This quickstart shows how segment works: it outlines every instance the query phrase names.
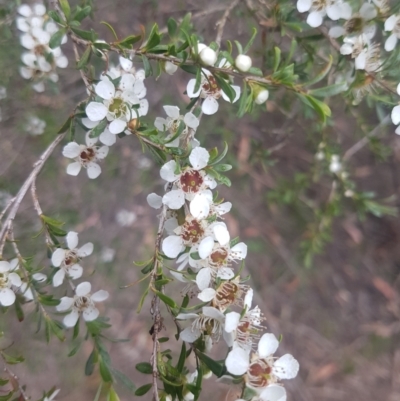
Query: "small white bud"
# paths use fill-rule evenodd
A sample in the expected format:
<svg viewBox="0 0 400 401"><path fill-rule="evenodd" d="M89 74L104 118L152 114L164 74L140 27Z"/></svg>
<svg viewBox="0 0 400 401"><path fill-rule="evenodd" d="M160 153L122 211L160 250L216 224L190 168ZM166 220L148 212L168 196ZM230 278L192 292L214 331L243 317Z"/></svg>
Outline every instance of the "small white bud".
<svg viewBox="0 0 400 401"><path fill-rule="evenodd" d="M207 47L208 46L203 43L198 43L197 46L197 54L200 54L201 51Z"/></svg>
<svg viewBox="0 0 400 401"><path fill-rule="evenodd" d="M169 61L166 61L164 67L164 69L167 74L172 75L177 71L178 67L178 66L173 63Z"/></svg>
<svg viewBox="0 0 400 401"><path fill-rule="evenodd" d="M165 401L172 401L172 396L168 394L167 394L165 398Z"/></svg>
<svg viewBox="0 0 400 401"><path fill-rule="evenodd" d="M255 99L255 103L260 105L266 102L269 96L269 91L266 89L262 90L257 94L257 95Z"/></svg>
<svg viewBox="0 0 400 401"><path fill-rule="evenodd" d="M208 379L212 377L212 372L210 371L206 372L208 373L203 374L203 379Z"/></svg>
<svg viewBox="0 0 400 401"><path fill-rule="evenodd" d="M235 64L236 68L240 71L243 72L248 72L252 65L252 61L250 57L246 55L242 54L240 54L236 57Z"/></svg>
<svg viewBox="0 0 400 401"><path fill-rule="evenodd" d="M183 396L183 397L185 401L193 401L194 399L194 394L189 391Z"/></svg>
<svg viewBox="0 0 400 401"><path fill-rule="evenodd" d="M214 50L209 47L205 47L204 49L199 52L199 56L200 60L204 66L210 66L214 65L217 59L217 54Z"/></svg>

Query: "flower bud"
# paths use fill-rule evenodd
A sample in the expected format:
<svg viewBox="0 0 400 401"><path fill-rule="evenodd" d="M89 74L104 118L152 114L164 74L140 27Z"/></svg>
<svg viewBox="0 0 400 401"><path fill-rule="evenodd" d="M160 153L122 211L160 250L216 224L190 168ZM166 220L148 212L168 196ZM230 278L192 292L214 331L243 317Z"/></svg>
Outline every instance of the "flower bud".
<svg viewBox="0 0 400 401"><path fill-rule="evenodd" d="M164 65L164 70L167 74L172 75L177 71L178 67L178 66L173 63L169 61L166 61Z"/></svg>
<svg viewBox="0 0 400 401"><path fill-rule="evenodd" d="M240 71L243 72L248 72L252 65L252 61L250 57L246 55L242 54L240 54L236 57L235 64L236 68Z"/></svg>
<svg viewBox="0 0 400 401"><path fill-rule="evenodd" d="M194 399L194 394L191 392L187 390L186 394L185 392L183 396L183 397L185 401L193 401Z"/></svg>
<svg viewBox="0 0 400 401"><path fill-rule="evenodd" d="M266 102L269 96L269 91L266 89L262 89L264 90L259 91L255 99L255 103L260 105Z"/></svg>
<svg viewBox="0 0 400 401"><path fill-rule="evenodd" d="M140 122L139 119L135 118L132 118L128 123L128 128L131 132L135 132L140 126Z"/></svg>
<svg viewBox="0 0 400 401"><path fill-rule="evenodd" d="M214 50L209 47L205 47L204 49L199 52L199 56L201 63L205 66L210 66L214 65L217 59L217 54Z"/></svg>

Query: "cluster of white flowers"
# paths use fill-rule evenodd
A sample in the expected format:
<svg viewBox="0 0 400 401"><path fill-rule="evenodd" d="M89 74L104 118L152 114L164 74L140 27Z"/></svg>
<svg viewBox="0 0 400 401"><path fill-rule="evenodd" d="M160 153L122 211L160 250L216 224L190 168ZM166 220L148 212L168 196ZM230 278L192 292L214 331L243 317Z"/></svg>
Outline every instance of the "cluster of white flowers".
<svg viewBox="0 0 400 401"><path fill-rule="evenodd" d="M51 49L49 45L52 35L58 31L57 24L49 18L46 12L46 8L43 4L37 3L31 6L27 4L23 4L18 7L18 12L19 16L16 19L16 26L22 33L20 37L20 43L27 50L20 56L24 65L20 69L20 73L23 78L31 80L33 84L33 88L38 92L43 92L45 89L45 83L47 79L53 82L58 82L58 76L56 72L56 68L66 68L68 64L68 60L59 47ZM67 35L62 38L62 44L67 42Z"/></svg>
<svg viewBox="0 0 400 401"><path fill-rule="evenodd" d="M75 161L67 166L67 174L77 176L82 168L87 169L88 178L95 179L101 174L101 168L97 162L107 156L109 149L116 141L116 135L131 135L139 126L139 118L146 115L148 111L148 104L144 82L145 75L143 70L136 71L131 60L121 57L119 58L120 66L110 68L92 88L93 98L86 106L86 117L82 119L82 125L90 130L86 133L86 144L79 144L75 142L68 143L63 150L64 156ZM97 146L98 140L105 146Z"/></svg>
<svg viewBox="0 0 400 401"><path fill-rule="evenodd" d="M265 334L261 337L264 318L258 306L252 307L253 289L241 280L239 272L235 272L234 264L244 260L247 255L247 245L231 238L227 226L222 220L223 216L230 211L232 204L218 199L212 191L218 185L212 175L209 152L205 148L198 146L192 149L187 162L182 166L174 159L161 166L160 175L169 185L169 189L162 197L154 193L148 195L148 203L154 208L165 207L164 213L166 234L161 246L163 253L169 258L176 259L177 268L169 273L178 280L188 284L191 289L197 292L197 297L204 304L197 313L180 313L175 318L191 323L179 333L181 340L190 343L204 341L206 351L210 351L214 343L223 338L228 346L232 348L226 361L227 371L234 376L243 376L246 384L258 393L258 399L273 401L281 400L286 393L277 380L295 378L299 367L298 362L290 355L285 355L277 360L271 355L277 350L278 342L273 334ZM169 118L178 118L179 109L166 105L165 109L170 117L170 110L174 110L174 116ZM252 356L251 352L259 339L258 353ZM193 400L193 394L188 391L184 396L185 400Z"/></svg>
<svg viewBox="0 0 400 401"><path fill-rule="evenodd" d="M24 130L31 135L34 136L42 135L44 133L46 126L46 122L38 117L34 115L29 115L26 122L24 126Z"/></svg>

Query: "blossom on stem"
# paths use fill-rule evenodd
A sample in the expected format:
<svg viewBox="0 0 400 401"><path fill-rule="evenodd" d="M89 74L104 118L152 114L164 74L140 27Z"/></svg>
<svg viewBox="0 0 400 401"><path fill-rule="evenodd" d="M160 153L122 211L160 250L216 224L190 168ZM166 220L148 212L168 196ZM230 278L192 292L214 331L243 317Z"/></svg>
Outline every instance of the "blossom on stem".
<svg viewBox="0 0 400 401"><path fill-rule="evenodd" d="M384 27L385 31L391 32L391 35L386 39L385 44L385 50L389 52L393 50L396 46L398 41L399 38L400 40L400 15L391 15L385 22Z"/></svg>
<svg viewBox="0 0 400 401"><path fill-rule="evenodd" d="M63 282L66 275L72 279L77 279L82 276L83 270L79 263L81 259L92 254L93 250L93 244L89 242L78 249L78 233L70 231L66 237L66 241L68 249L57 248L53 254L51 260L54 267L58 267L60 268L54 276L53 279L54 288L60 286Z"/></svg>
<svg viewBox="0 0 400 401"><path fill-rule="evenodd" d="M13 271L16 267L9 262L5 261L0 261L0 305L7 307L14 304L16 297L13 287L18 288L23 284L19 275Z"/></svg>
<svg viewBox="0 0 400 401"><path fill-rule="evenodd" d="M57 311L62 312L70 310L72 311L64 317L63 322L66 327L74 327L80 316L82 314L85 321L94 321L99 315L99 310L96 308L95 303L104 301L109 297L108 291L100 290L90 295L91 285L89 282L82 282L75 288L75 297L62 297L60 304L56 306Z"/></svg>

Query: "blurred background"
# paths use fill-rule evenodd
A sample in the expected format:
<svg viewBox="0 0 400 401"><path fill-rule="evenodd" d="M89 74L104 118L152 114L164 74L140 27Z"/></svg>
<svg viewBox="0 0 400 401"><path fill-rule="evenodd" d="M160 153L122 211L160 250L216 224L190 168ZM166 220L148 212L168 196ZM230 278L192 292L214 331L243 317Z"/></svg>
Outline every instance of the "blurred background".
<svg viewBox="0 0 400 401"><path fill-rule="evenodd" d="M238 236L250 247L246 263L258 304L264 313L268 330L284 336L278 354L291 353L299 360L301 368L297 378L286 383L289 401L400 401L400 272L399 221L395 216L378 217L366 211L361 217L354 204L342 197L338 209L327 221L321 219L318 212L329 209L334 176L325 163L315 160L322 142L342 155L380 123L375 112L363 103L351 112L339 97L330 104L334 117L331 124L321 131L314 115L306 115L295 101L279 88L266 104L240 119L235 116L238 106L220 102L220 112L203 118L196 136L205 147L221 146L225 139L230 148L226 161L235 166L228 174L233 187L219 187L219 194L234 205L225 220L233 238ZM110 299L101 306L101 312L109 317L113 327L107 331L110 338L127 338L127 342L107 344L115 366L129 376L138 387L149 379L135 370L137 362L149 361L152 349L150 307L149 298L138 316L136 308L144 287L140 284L123 290L118 288L141 278L140 270L132 261L149 259L152 255L157 227L157 211L147 206L146 197L151 192L162 193L164 183L159 176L159 167L149 153L144 153L134 135L117 140L102 166L102 174L95 180L89 180L84 171L76 178L64 173L69 161L60 154L64 143L56 149L37 180L39 201L45 214L66 222L64 229L80 232L80 244L93 241L95 252L83 261L84 274L92 283L93 292L103 288L111 293ZM22 49L14 26L14 36L0 38L0 85L7 88L7 96L0 100L0 209L17 192L36 161L78 102L86 98L84 86L77 71L70 42L62 47L69 60L69 67L59 71L60 81L43 93L37 93L18 74ZM25 355L26 362L14 368L33 397L54 385L61 389L58 400L85 400L93 398L99 383L98 375L84 376L84 365L92 346L86 342L75 357L67 358L71 342L60 343L54 338L47 347L43 330L35 334L37 317L31 304L26 304L24 322L18 322L12 310L0 316L0 328L6 336L2 343L13 341L12 351ZM113 25L121 37L140 32L140 24L150 28L154 21L164 28L169 17L179 19L191 11L193 24L207 44L216 38L216 25L230 1L128 0L95 0L95 20L85 22L85 28L94 27L106 40L112 40L110 31L98 22L104 20ZM371 191L394 207L398 207L400 142L392 126L379 126L379 140L372 141L347 160L346 168L359 191ZM254 25L260 30L251 54L255 66L268 65L273 45L288 49L288 43L269 24L270 2L250 1L257 13L251 12L244 1L234 9L226 24L223 38L247 43ZM164 117L163 105L176 105L183 109L189 101L184 92L190 75L179 70L173 77L162 75L157 81L151 76L145 82L150 108L145 120L150 123L158 116ZM25 256L34 256L37 266L49 266L42 235L32 238L41 228L28 193L22 204L15 226L20 248ZM200 399L236 400L237 389L209 380ZM317 253L310 263L305 254L309 240L315 240ZM121 387L121 400L134 398ZM173 331L173 325L165 312L165 327ZM176 341L171 333L168 348L176 349ZM296 65L302 61L301 48L296 51ZM171 295L180 293L181 285L170 289ZM77 131L77 140L83 142L83 132ZM320 51L331 52L326 42ZM13 257L12 250L7 248L6 257ZM319 238L315 227L323 229ZM66 289L55 292L62 297Z"/></svg>

